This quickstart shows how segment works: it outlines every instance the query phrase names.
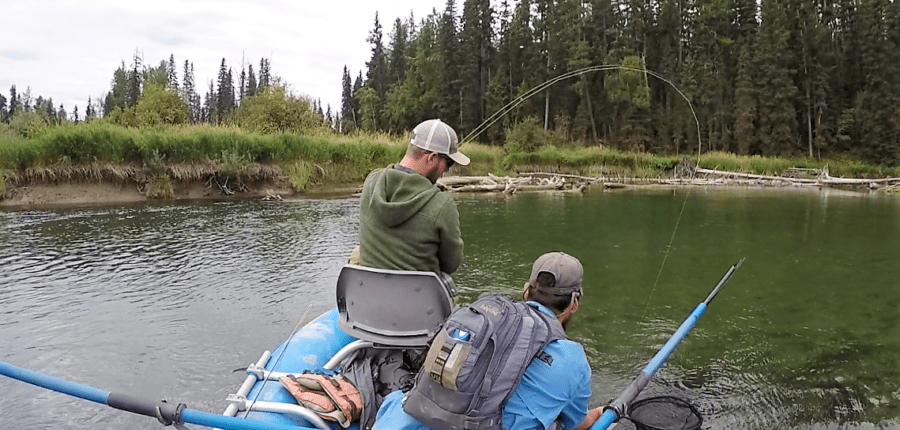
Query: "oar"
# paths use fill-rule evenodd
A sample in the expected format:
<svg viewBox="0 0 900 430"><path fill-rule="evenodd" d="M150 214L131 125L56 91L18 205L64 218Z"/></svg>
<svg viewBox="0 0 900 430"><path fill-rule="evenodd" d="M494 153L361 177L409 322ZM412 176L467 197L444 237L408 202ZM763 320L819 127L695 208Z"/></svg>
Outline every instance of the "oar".
<svg viewBox="0 0 900 430"><path fill-rule="evenodd" d="M737 264L731 266L706 299L695 308L673 335L651 360L643 370L620 395L617 399L612 402L604 411L600 418L591 426L589 430L605 430L613 423L626 414L630 405L649 382L651 378L663 364L669 356L690 331L704 312L709 304L713 300L720 290L742 263L745 259L741 259Z"/></svg>
<svg viewBox="0 0 900 430"><path fill-rule="evenodd" d="M156 418L165 425L185 423L224 429L241 430L317 430L312 428L248 420L189 409L183 404L174 404L140 398L125 394L108 392L89 386L80 384L19 367L0 361L0 374L41 387L105 405L125 411Z"/></svg>

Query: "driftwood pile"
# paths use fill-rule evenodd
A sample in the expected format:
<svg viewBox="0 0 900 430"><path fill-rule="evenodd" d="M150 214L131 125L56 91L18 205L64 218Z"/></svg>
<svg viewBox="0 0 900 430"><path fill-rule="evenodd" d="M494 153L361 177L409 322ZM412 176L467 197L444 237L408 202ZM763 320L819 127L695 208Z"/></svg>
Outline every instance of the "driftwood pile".
<svg viewBox="0 0 900 430"><path fill-rule="evenodd" d="M571 175L536 173L525 173L518 177L501 177L490 174L486 176L469 176L465 177L457 176L440 178L436 184L445 191L458 192L497 192L509 194L520 192L527 192L544 191L570 193L581 193L586 186L597 181L597 178L593 178Z"/></svg>
<svg viewBox="0 0 900 430"><path fill-rule="evenodd" d="M900 178L865 179L851 178L840 178L830 177L827 166L822 169L802 169L796 168L788 169L782 176L757 175L732 172L727 172L697 168L694 177L690 179L692 184L699 180L711 184L738 185L759 185L805 187L832 187L843 186L866 187L872 190L885 191L892 191L900 186ZM815 176L815 178L800 179L800 175Z"/></svg>
<svg viewBox="0 0 900 430"><path fill-rule="evenodd" d="M677 167L670 177L662 178L590 177L566 174L536 172L520 173L518 177L478 176L461 176L445 177L438 180L437 184L446 191L457 192L495 192L511 194L518 192L546 191L568 193L579 193L592 184L601 184L606 188L621 188L667 186L760 186L783 187L835 187L842 186L859 187L880 191L892 191L900 188L900 178L869 179L837 178L829 176L827 167L822 169L807 169L795 168L789 169L781 176L760 175L705 169L687 165Z"/></svg>

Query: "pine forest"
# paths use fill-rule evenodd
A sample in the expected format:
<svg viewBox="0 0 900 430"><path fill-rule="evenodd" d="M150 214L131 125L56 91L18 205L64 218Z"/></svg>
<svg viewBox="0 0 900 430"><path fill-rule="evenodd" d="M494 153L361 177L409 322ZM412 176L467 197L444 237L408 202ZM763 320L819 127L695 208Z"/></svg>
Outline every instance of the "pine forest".
<svg viewBox="0 0 900 430"><path fill-rule="evenodd" d="M412 16L385 21L377 13L367 39L359 47L371 51L364 70L352 71L345 66L339 83L342 87L341 106L323 108L321 102L302 98L303 107L283 114L301 117L300 124L329 127L337 133L364 131L403 134L425 119L440 118L454 126L462 138L476 132L475 140L490 145L503 145L509 132L524 125L545 130L560 141L580 146L607 146L630 151L670 154L718 151L749 155L825 158L852 157L886 165L900 165L900 0L494 0L449 0L423 19ZM13 85L8 98L0 94L0 121L12 123L17 112L40 112L45 119L84 121L102 117L126 126L166 123L250 124L246 107L263 94L295 101L265 58L236 72L222 60L217 81L194 83L192 62L175 63L174 56L148 67L136 53L130 65L123 64L114 71L109 92L70 113L50 100L19 93ZM298 131L261 127L251 132ZM145 97L157 103L138 103Z"/></svg>

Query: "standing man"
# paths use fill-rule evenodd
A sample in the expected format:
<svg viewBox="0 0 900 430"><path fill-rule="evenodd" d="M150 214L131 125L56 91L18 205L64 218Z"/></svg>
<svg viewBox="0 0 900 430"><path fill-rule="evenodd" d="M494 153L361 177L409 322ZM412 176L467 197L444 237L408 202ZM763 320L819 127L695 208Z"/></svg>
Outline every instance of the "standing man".
<svg viewBox="0 0 900 430"><path fill-rule="evenodd" d="M421 122L413 131L414 135L401 162L369 173L364 185L360 202L359 263L364 266L397 270L411 270L453 273L462 262L463 246L459 224L459 214L454 200L436 186L435 182L455 164L468 165L470 159L458 151L458 136L452 128L438 119Z"/></svg>

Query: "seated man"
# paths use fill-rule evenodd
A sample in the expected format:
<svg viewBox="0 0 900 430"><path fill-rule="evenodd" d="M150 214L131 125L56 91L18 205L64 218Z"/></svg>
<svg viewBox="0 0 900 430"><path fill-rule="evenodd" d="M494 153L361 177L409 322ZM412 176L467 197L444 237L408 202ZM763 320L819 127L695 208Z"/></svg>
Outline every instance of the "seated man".
<svg viewBox="0 0 900 430"><path fill-rule="evenodd" d="M385 269L443 272L449 274L457 270L462 260L463 247L456 204L448 194L442 192L434 183L454 164L467 165L470 160L457 149L458 139L454 129L439 120L435 119L422 122L417 126L404 158L397 164L371 172L365 181L360 201L359 262L354 264Z"/></svg>
<svg viewBox="0 0 900 430"><path fill-rule="evenodd" d="M525 370L520 381L511 394L502 413L501 425L503 429L510 430L551 428L555 422L567 428L588 429L601 415L604 408L586 409L591 394L590 383L591 371L582 345L567 339L558 339L546 344L542 351L544 357L551 356L552 360L532 359ZM556 252L543 255L534 263L530 279L525 285L523 296L526 302L546 314L559 320L563 327L567 327L578 306L578 300L582 293L581 285L583 273L582 265L576 258L563 253ZM386 397L376 417L375 429L429 429L403 409L404 393L397 390Z"/></svg>

